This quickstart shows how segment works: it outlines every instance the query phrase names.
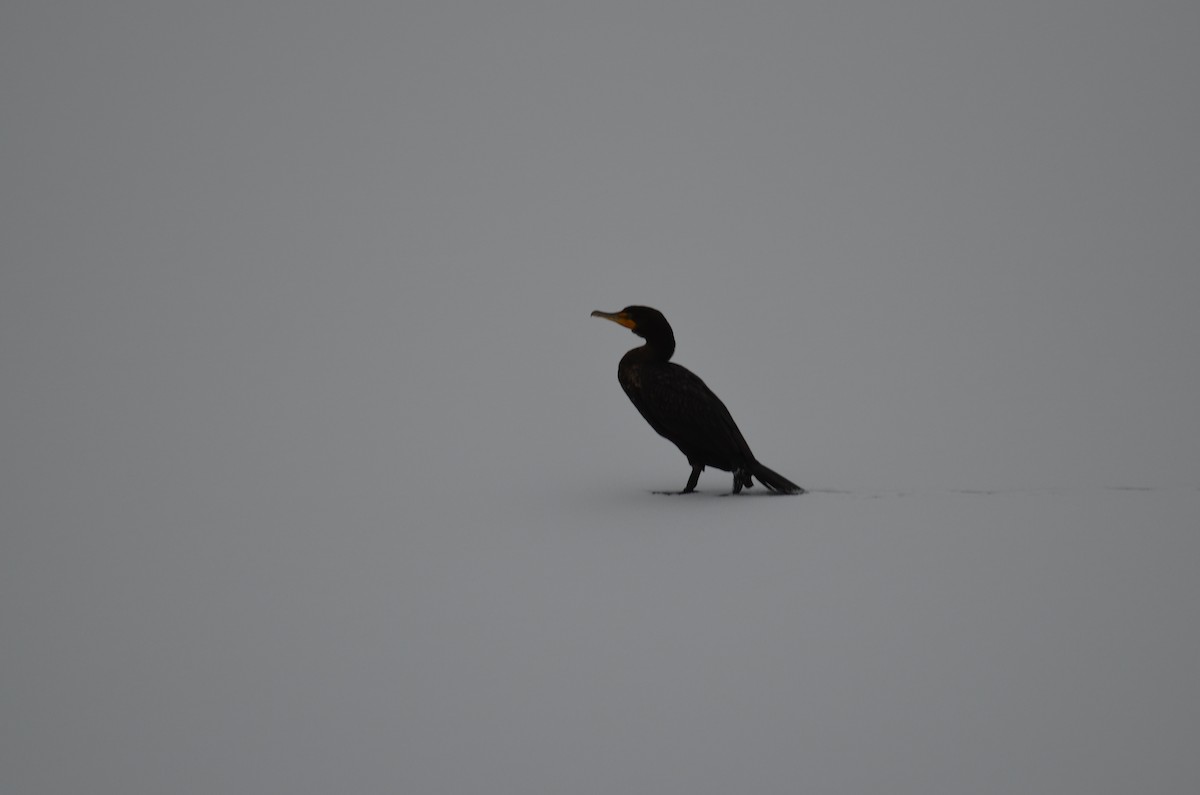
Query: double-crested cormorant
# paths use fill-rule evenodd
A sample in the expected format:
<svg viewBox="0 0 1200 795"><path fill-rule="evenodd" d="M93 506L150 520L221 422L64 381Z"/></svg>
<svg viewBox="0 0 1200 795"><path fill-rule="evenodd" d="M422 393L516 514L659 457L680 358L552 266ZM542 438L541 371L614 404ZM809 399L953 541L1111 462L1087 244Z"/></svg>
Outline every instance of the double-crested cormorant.
<svg viewBox="0 0 1200 795"><path fill-rule="evenodd" d="M669 361L676 347L673 331L662 313L653 308L634 305L615 313L592 311L592 316L608 319L629 329L646 340L645 344L629 351L622 357L618 370L619 382L634 405L655 431L676 445L693 467L683 493L694 492L701 471L708 466L733 473L733 493L753 485L752 476L774 493L801 494L804 489L758 462L723 402L690 370Z"/></svg>

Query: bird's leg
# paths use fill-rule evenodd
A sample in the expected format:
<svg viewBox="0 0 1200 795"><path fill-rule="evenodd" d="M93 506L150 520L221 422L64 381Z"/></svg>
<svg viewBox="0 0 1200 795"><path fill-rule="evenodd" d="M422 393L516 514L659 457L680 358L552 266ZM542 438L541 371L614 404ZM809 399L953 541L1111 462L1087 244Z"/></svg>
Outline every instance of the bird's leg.
<svg viewBox="0 0 1200 795"><path fill-rule="evenodd" d="M677 495L694 493L700 473L704 469L704 465L694 465L691 474L687 483L682 491L655 491L654 494L673 495Z"/></svg>
<svg viewBox="0 0 1200 795"><path fill-rule="evenodd" d="M750 474L743 469L734 470L733 477L733 494L739 494L743 486L749 488L753 488L753 482Z"/></svg>

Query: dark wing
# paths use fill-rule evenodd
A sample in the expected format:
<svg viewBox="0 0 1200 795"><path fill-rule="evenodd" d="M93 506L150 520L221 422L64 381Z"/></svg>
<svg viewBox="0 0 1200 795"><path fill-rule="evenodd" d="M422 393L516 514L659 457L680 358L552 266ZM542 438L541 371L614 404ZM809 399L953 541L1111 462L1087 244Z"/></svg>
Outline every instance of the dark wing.
<svg viewBox="0 0 1200 795"><path fill-rule="evenodd" d="M700 378L682 366L672 363L637 367L636 375L625 387L631 400L649 423L659 434L675 443L691 461L730 470L749 464L754 459L745 440L725 405Z"/></svg>

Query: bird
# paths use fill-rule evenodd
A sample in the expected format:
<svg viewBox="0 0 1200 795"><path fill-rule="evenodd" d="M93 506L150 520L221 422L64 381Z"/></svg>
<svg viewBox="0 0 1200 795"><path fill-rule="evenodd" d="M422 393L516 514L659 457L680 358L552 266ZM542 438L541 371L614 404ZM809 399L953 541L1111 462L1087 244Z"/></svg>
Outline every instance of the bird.
<svg viewBox="0 0 1200 795"><path fill-rule="evenodd" d="M740 493L743 487L752 487L754 477L770 491L783 494L803 494L804 489L760 463L754 455L726 406L699 377L681 365L670 361L676 346L673 330L663 314L652 307L631 305L617 312L592 311L591 315L617 323L645 339L645 343L625 353L618 366L618 380L625 393L650 426L659 434L676 445L693 467L683 491L670 493L687 494L695 491L701 471L710 467L733 473L733 494Z"/></svg>

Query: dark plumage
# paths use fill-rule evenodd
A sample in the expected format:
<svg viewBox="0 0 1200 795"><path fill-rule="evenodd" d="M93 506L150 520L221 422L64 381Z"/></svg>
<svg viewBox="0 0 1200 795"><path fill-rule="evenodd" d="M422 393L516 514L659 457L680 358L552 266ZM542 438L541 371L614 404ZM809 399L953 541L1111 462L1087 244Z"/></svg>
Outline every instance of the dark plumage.
<svg viewBox="0 0 1200 795"><path fill-rule="evenodd" d="M673 331L660 311L646 306L630 306L616 313L593 311L592 316L608 319L629 329L646 340L645 344L629 351L622 357L618 369L619 382L634 405L655 431L676 445L692 465L692 472L682 493L694 492L701 471L708 466L733 473L733 493L739 493L743 487L752 487L754 477L771 491L790 494L804 493L802 488L757 461L725 405L694 373L670 361L676 347Z"/></svg>

